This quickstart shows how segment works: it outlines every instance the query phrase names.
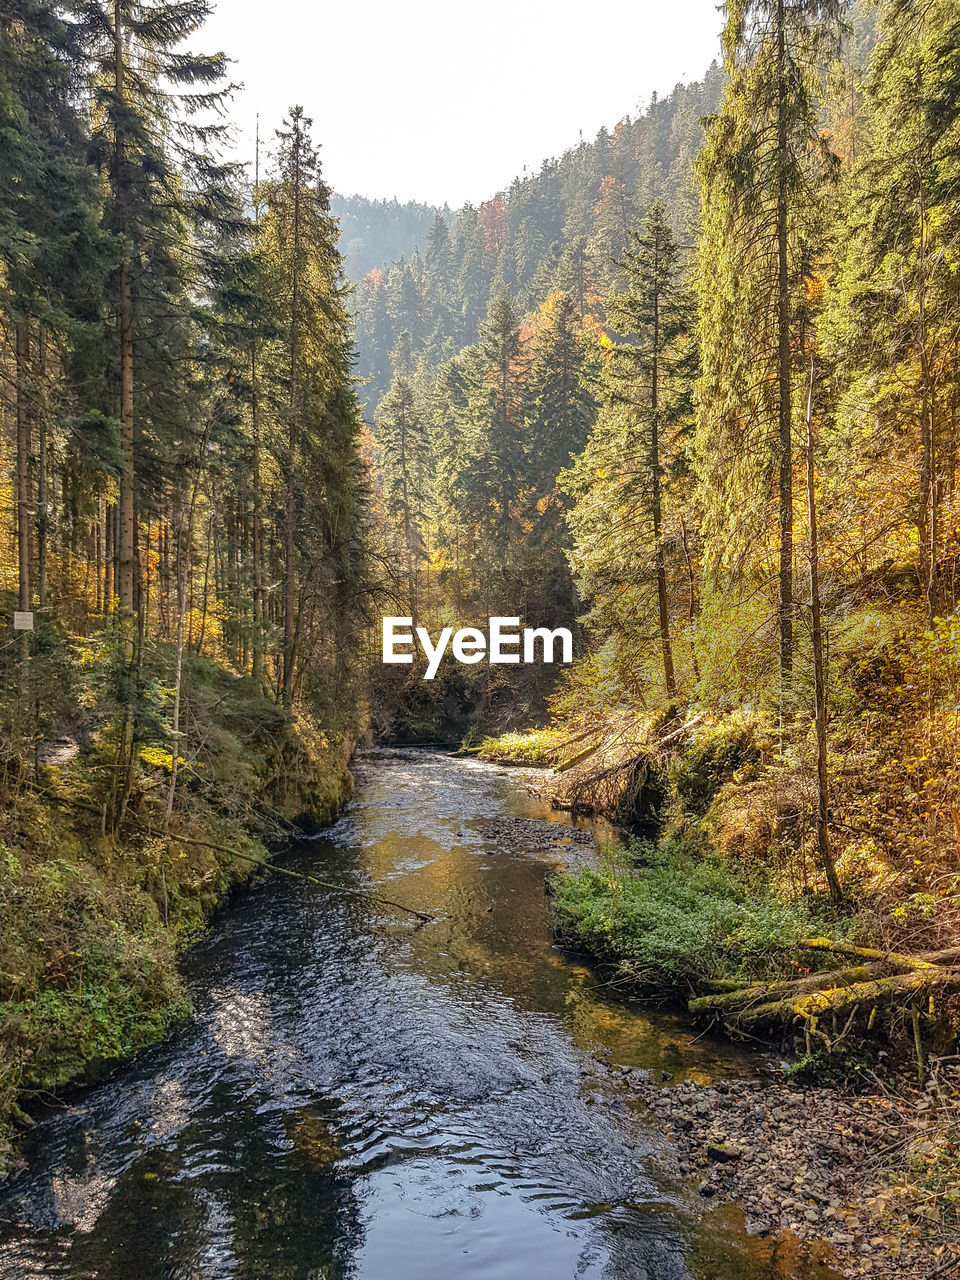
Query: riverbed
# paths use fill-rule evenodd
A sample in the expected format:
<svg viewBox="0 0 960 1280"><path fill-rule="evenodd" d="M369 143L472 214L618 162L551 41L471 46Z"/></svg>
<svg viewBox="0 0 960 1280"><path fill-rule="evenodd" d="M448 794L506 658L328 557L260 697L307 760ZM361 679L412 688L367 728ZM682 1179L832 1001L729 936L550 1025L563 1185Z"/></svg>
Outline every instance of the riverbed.
<svg viewBox="0 0 960 1280"><path fill-rule="evenodd" d="M24 1146L28 1169L0 1192L0 1278L57 1277L66 1280L565 1280L810 1280L835 1273L801 1257L790 1239L751 1237L736 1206L705 1204L654 1116L625 1085L619 1068L642 1068L665 1085L748 1074L751 1063L736 1050L701 1038L679 1018L625 1005L584 961L552 946L545 878L565 864L593 857L608 832L555 815L525 786L526 774L412 748L370 752L357 761L355 798L334 827L284 853L284 865L324 880L333 888L276 876L249 887L224 908L186 961L196 1016L170 1039L100 1083L41 1113ZM385 897L431 915L430 924L381 900Z"/></svg>

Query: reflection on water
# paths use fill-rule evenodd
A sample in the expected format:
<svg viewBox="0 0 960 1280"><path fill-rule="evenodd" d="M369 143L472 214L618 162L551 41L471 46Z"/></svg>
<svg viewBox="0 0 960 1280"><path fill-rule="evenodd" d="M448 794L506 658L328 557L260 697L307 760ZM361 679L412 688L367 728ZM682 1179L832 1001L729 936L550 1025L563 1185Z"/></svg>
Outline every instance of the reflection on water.
<svg viewBox="0 0 960 1280"><path fill-rule="evenodd" d="M803 1269L789 1242L752 1240L733 1207L703 1213L663 1137L595 1058L701 1079L745 1069L735 1053L696 1042L681 1022L619 1005L593 971L550 946L544 876L572 848L570 828L528 795L519 776L424 751L373 752L360 763L355 803L323 839L303 844L289 863L349 888L387 884L386 896L438 914L427 927L374 899L277 877L254 888L225 913L190 960L198 1018L175 1037L66 1109L48 1114L30 1135L29 1168L0 1199L0 1278L45 1277L78 1280L496 1280L802 1280L826 1268Z"/></svg>

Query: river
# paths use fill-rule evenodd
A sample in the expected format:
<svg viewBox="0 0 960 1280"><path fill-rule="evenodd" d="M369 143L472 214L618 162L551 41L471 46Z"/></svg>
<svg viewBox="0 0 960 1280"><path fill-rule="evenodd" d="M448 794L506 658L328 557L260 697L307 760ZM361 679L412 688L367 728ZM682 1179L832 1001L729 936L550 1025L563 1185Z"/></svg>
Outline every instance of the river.
<svg viewBox="0 0 960 1280"><path fill-rule="evenodd" d="M454 1280L801 1280L829 1274L826 1267L798 1264L788 1243L750 1237L735 1206L706 1206L679 1171L670 1144L625 1086L617 1066L649 1068L663 1083L747 1072L749 1065L734 1049L699 1040L682 1021L620 1004L587 965L551 946L544 876L572 856L588 856L595 834L587 823L575 828L525 790L522 774L422 750L382 750L358 760L355 798L335 826L286 854L284 863L359 894L273 876L236 895L187 959L197 1016L166 1042L40 1117L25 1144L28 1167L0 1196L0 1276L5 1280ZM376 887L389 898L437 915L427 926L363 891Z"/></svg>

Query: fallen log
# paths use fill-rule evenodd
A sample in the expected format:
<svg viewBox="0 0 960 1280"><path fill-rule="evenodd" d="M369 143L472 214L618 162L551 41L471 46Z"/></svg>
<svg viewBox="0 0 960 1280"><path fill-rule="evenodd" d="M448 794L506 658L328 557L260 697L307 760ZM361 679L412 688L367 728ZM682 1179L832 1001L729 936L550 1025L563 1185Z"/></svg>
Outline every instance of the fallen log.
<svg viewBox="0 0 960 1280"><path fill-rule="evenodd" d="M803 939L797 944L799 948L810 950L825 950L836 954L874 961L887 961L905 968L922 969L931 967L936 962L919 957L910 956L890 951L883 951L871 948L858 947L848 943L835 941L825 938Z"/></svg>
<svg viewBox="0 0 960 1280"><path fill-rule="evenodd" d="M740 992L747 989L742 980L717 978L719 979L700 979L697 984L698 988L704 993L721 993Z"/></svg>
<svg viewBox="0 0 960 1280"><path fill-rule="evenodd" d="M883 963L875 963L828 971L823 971L798 979L748 985L698 997L689 1001L688 1008L691 1013L697 1014L735 1010L818 992L824 989L834 989L882 976Z"/></svg>
<svg viewBox="0 0 960 1280"><path fill-rule="evenodd" d="M825 1013L840 1013L861 1004L871 1007L895 997L910 997L922 990L938 985L950 988L960 987L960 974L931 965L908 973L870 980L818 991L797 997L775 1000L740 1009L727 1017L729 1023L741 1029L777 1022L788 1022L800 1018L813 1027Z"/></svg>
<svg viewBox="0 0 960 1280"><path fill-rule="evenodd" d="M654 741L653 746L655 750L662 751L668 748L681 739L688 731L702 723L705 717L700 713L670 732L662 738Z"/></svg>
<svg viewBox="0 0 960 1280"><path fill-rule="evenodd" d="M556 766L556 772L561 773L567 771L588 758L600 749L601 743L598 741L588 746L568 759L563 761Z"/></svg>

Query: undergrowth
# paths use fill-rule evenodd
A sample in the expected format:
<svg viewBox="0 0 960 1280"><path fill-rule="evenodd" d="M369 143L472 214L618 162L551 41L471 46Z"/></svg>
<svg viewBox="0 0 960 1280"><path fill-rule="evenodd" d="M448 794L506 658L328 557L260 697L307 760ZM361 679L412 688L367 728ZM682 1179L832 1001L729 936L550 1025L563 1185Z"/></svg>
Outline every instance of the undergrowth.
<svg viewBox="0 0 960 1280"><path fill-rule="evenodd" d="M689 991L697 979L760 978L791 967L796 942L827 929L808 899L787 900L774 882L759 871L748 876L744 869L711 853L696 854L675 840L659 845L633 840L626 852L607 851L601 869L588 868L558 878L554 886L555 925L561 937L583 946L599 959L614 963L622 976L638 985ZM829 929L837 936L837 921L830 921Z"/></svg>
<svg viewBox="0 0 960 1280"><path fill-rule="evenodd" d="M481 759L501 763L548 767L557 764L563 736L555 730L543 729L524 732L511 732L495 737L487 737L482 740L476 752Z"/></svg>

